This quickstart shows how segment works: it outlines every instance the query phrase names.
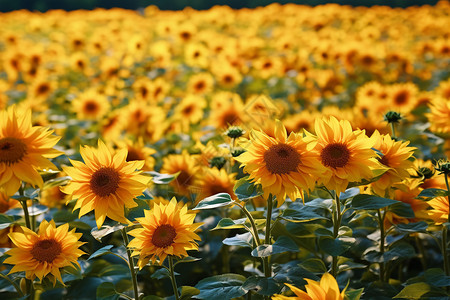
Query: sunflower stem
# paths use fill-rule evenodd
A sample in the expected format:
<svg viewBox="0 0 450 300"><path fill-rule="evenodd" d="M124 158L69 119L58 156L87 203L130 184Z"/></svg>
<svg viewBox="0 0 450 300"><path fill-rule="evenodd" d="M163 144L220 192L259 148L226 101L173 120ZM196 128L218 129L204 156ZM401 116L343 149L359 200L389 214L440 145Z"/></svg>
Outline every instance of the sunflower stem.
<svg viewBox="0 0 450 300"><path fill-rule="evenodd" d="M419 251L419 256L422 266L424 272L427 268L426 257L425 249L424 248L422 239L420 239L416 234L415 239L416 245Z"/></svg>
<svg viewBox="0 0 450 300"><path fill-rule="evenodd" d="M261 243L259 239L257 227L253 217L250 213L245 207L245 205L241 205L239 202L235 201L234 203L241 209L249 220L251 224L252 230L249 232L251 233L256 244L256 246L259 246Z"/></svg>
<svg viewBox="0 0 450 300"><path fill-rule="evenodd" d="M177 287L175 275L174 270L173 258L170 254L168 257L168 259L169 263L170 275L172 285L175 297L176 300L179 300L180 298Z"/></svg>
<svg viewBox="0 0 450 300"><path fill-rule="evenodd" d="M392 137L395 138L396 138L395 128L395 124L394 122L390 122L390 125L392 133Z"/></svg>
<svg viewBox="0 0 450 300"><path fill-rule="evenodd" d="M377 209L378 214L378 218L380 229L380 255L383 256L385 252L385 239L386 235L384 225L385 213L382 213L381 209ZM383 261L379 264L380 270L379 277L381 282L385 282L385 262Z"/></svg>
<svg viewBox="0 0 450 300"><path fill-rule="evenodd" d="M135 298L135 300L139 300L139 294L135 269L131 251L128 247L129 242L127 233L127 229L126 227L122 229L121 230L121 231L128 257L128 265L130 270L133 286Z"/></svg>
<svg viewBox="0 0 450 300"><path fill-rule="evenodd" d="M450 276L449 256L447 244L448 238L448 232L447 225L443 223L442 236L442 250L444 262L444 269L446 276ZM447 174L444 173L444 177L448 193L450 193L450 188ZM449 208L448 217L448 221L446 222L450 223L450 210ZM449 206L450 208L450 195L448 195Z"/></svg>
<svg viewBox="0 0 450 300"><path fill-rule="evenodd" d="M335 209L333 221L333 235L334 239L338 238L341 221L342 218L340 200L338 195L336 191L334 196L335 204ZM338 269L338 263L337 265L338 260L338 256L332 256L332 267L331 271L332 275L336 278Z"/></svg>
<svg viewBox="0 0 450 300"><path fill-rule="evenodd" d="M267 245L270 245L271 239L271 220L273 205L273 197L271 193L268 198L267 214L266 219L265 239L264 243ZM268 256L263 258L263 264L265 277L270 277L272 274L272 272L269 259L270 259L270 256Z"/></svg>

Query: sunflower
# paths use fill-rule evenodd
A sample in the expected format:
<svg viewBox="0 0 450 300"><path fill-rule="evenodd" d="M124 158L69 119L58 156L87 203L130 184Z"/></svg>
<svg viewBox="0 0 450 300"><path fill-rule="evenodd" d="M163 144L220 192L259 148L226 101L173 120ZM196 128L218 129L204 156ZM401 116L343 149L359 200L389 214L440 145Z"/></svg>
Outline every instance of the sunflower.
<svg viewBox="0 0 450 300"><path fill-rule="evenodd" d="M284 202L286 195L293 201L300 197L303 197L303 190L307 191L314 188L316 179L324 173L324 169L319 162L317 155L312 150L316 144L309 138L304 138L300 135L293 133L288 136L285 128L280 121L277 120L273 131L275 137L271 137L260 131L252 130L250 134L250 141L241 142L242 147L248 151L235 158L244 168L244 172L250 174L250 179L254 182L261 185L266 199L270 194L276 196L279 206Z"/></svg>
<svg viewBox="0 0 450 300"><path fill-rule="evenodd" d="M89 90L84 92L72 101L73 110L77 113L77 118L81 120L101 120L105 114L107 114L110 108L110 104L108 100L105 95L99 93L95 90Z"/></svg>
<svg viewBox="0 0 450 300"><path fill-rule="evenodd" d="M191 189L194 182L195 182L200 170L199 165L200 158L198 160L185 151L183 151L182 154L173 154L163 158L163 165L160 172L166 174L172 174L179 173L176 179L169 183L174 187L176 192L181 195L188 197L192 196L191 195Z"/></svg>
<svg viewBox="0 0 450 300"><path fill-rule="evenodd" d="M225 169L219 169L215 167L211 168L203 167L203 172L201 172L198 178L194 184L193 189L197 194L196 202L197 202L207 197L220 193L228 193L232 199L238 199L234 193L233 189L236 182L235 178L236 174L228 174Z"/></svg>
<svg viewBox="0 0 450 300"><path fill-rule="evenodd" d="M149 180L147 176L139 175L140 171L136 171L143 167L145 161L136 161L126 162L127 153L127 149L122 149L113 154L101 140L98 140L98 149L87 146L81 148L80 153L85 163L77 161L71 160L70 161L74 167L63 167L63 169L72 179L67 186L62 188L63 192L70 195L77 200L73 210L80 208L79 217L84 215L93 210L95 211L95 217L98 228L102 226L107 216L110 218L119 222L128 223L124 215L124 207L130 208L138 206L133 199L141 194L146 188Z"/></svg>
<svg viewBox="0 0 450 300"><path fill-rule="evenodd" d="M315 128L317 144L315 148L319 155L321 164L326 170L323 176L319 177L319 182L329 189L335 190L338 195L346 190L349 182L359 182L365 179L370 179L374 176L372 170L381 167L376 159L376 153L371 149L375 142L367 137L364 131L358 130L353 131L350 122L346 120L339 121L333 116L328 118L324 118L315 122Z"/></svg>
<svg viewBox="0 0 450 300"><path fill-rule="evenodd" d="M405 114L409 113L416 107L417 103L418 88L415 84L408 82L410 83L396 84L390 86L390 97L388 98L389 108L391 110L398 111Z"/></svg>
<svg viewBox="0 0 450 300"><path fill-rule="evenodd" d="M228 127L231 125L238 125L243 124L246 120L247 115L244 112L244 105L239 95L234 93L228 92L221 92L214 95L211 102L211 109L209 119L209 124L213 125L218 129L223 129Z"/></svg>
<svg viewBox="0 0 450 300"><path fill-rule="evenodd" d="M146 146L142 138L138 138L138 140L134 142L129 139L125 139L125 140L117 143L119 148L119 149L126 148L128 153L126 159L127 162L136 161L145 161L144 165L142 168L143 171L152 171L155 164L155 159L151 156L156 153L156 150Z"/></svg>
<svg viewBox="0 0 450 300"><path fill-rule="evenodd" d="M206 106L206 101L203 96L193 95L188 95L182 99L175 107L174 112L174 118L180 121L186 132L189 128L189 124L194 124L202 120L204 113L204 109Z"/></svg>
<svg viewBox="0 0 450 300"><path fill-rule="evenodd" d="M343 300L345 296L345 289L341 292L339 292L339 287L335 278L329 273L325 273L322 277L319 283L315 281L305 278L307 285L305 285L306 292L290 284L285 284L293 291L296 296L294 297L289 297L275 294L272 298L272 300L291 300L295 299L310 300Z"/></svg>
<svg viewBox="0 0 450 300"><path fill-rule="evenodd" d="M431 210L428 210L428 214L429 218L433 220L437 226L438 225L448 222L449 210L449 202L447 198L442 196L439 196L434 198L427 202L432 208Z"/></svg>
<svg viewBox="0 0 450 300"><path fill-rule="evenodd" d="M33 280L37 277L40 281L48 275L54 286L57 280L64 284L61 275L61 268L68 267L80 267L77 260L81 255L86 254L78 248L85 243L79 241L82 235L81 233L75 233L75 229L69 231L69 225L66 224L56 227L54 220L49 221L43 220L39 227L39 230L37 234L25 227L21 228L23 232L13 232L8 235L16 247L6 252L10 256L3 263L15 265L9 273L25 271L26 278Z"/></svg>
<svg viewBox="0 0 450 300"><path fill-rule="evenodd" d="M211 74L204 72L206 73L198 73L190 77L188 83L188 87L187 89L189 93L196 94L206 94L212 91L214 84L214 79Z"/></svg>
<svg viewBox="0 0 450 300"><path fill-rule="evenodd" d="M136 237L129 243L128 247L134 250L132 254L134 256L139 255L138 267L141 269L151 260L154 264L158 258L161 265L168 255L180 257L188 256L187 250L198 250L198 245L196 241L201 239L194 231L202 225L202 223L193 223L196 215L192 212L188 212L187 204L180 208L177 204L176 198L172 198L168 204L154 204L153 210L144 210L145 217L135 219L144 227L130 231L129 235Z"/></svg>
<svg viewBox="0 0 450 300"><path fill-rule="evenodd" d="M390 188L392 184L400 182L405 179L410 177L410 171L414 168L413 153L416 148L414 147L408 147L409 141L404 142L393 140L389 134L382 135L377 131L370 137L375 141L374 148L379 151L382 155L379 161L382 165L388 168L386 172L376 181L371 184L372 191L377 194L384 197L386 192L390 193Z"/></svg>
<svg viewBox="0 0 450 300"><path fill-rule="evenodd" d="M21 207L19 201L9 197L3 189L0 189L0 213L4 213L10 209L17 207Z"/></svg>
<svg viewBox="0 0 450 300"><path fill-rule="evenodd" d="M31 119L31 110L19 111L13 105L6 110L0 111L0 187L3 187L7 195L12 195L19 189L22 180L32 185L42 187L43 181L37 170L47 168L56 170L57 169L47 158L54 158L64 153L52 148L58 142L60 138L52 135L52 131L40 126L32 126Z"/></svg>
<svg viewBox="0 0 450 300"><path fill-rule="evenodd" d="M449 123L450 115L450 98L445 99L441 97L437 97L432 100L430 107L430 113L426 114L427 117L430 123L430 130L437 133L450 133L450 121Z"/></svg>

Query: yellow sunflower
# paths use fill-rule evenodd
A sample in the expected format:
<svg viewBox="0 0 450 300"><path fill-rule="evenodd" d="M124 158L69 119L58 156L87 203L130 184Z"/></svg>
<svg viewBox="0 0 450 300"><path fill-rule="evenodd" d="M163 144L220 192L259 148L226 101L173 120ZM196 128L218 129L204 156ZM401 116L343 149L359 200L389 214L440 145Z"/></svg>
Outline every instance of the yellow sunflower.
<svg viewBox="0 0 450 300"><path fill-rule="evenodd" d="M434 132L441 133L450 133L450 121L449 123L450 115L450 98L445 99L441 97L437 97L432 100L430 107L430 113L426 114L427 117L430 123L430 130Z"/></svg>
<svg viewBox="0 0 450 300"><path fill-rule="evenodd" d="M386 192L390 193L390 188L393 183L401 182L403 180L410 177L410 171L414 168L413 153L416 148L414 147L408 147L409 143L408 141L405 142L393 140L389 134L382 135L376 130L371 137L375 142L373 147L383 154L379 161L382 165L388 168L386 172L376 181L371 184L372 190L377 194L384 197Z"/></svg>
<svg viewBox="0 0 450 300"><path fill-rule="evenodd" d="M22 180L32 185L42 187L43 181L37 170L47 168L56 170L58 168L45 158L54 158L64 153L52 148L59 141L60 137L52 135L53 131L51 131L46 128L38 126L32 126L31 111L19 111L13 106L6 110L0 111L0 187L4 188L6 194L12 195L19 189Z"/></svg>
<svg viewBox="0 0 450 300"><path fill-rule="evenodd" d="M197 202L207 197L220 193L229 193L232 199L238 199L234 193L233 189L236 182L235 178L236 174L228 174L224 168L220 169L215 168L203 167L203 170L197 180L194 184L193 191L197 193L196 203Z"/></svg>
<svg viewBox="0 0 450 300"><path fill-rule="evenodd" d="M306 292L305 292L298 288L289 284L285 284L293 291L296 296L292 297L289 297L281 295L277 295L272 296L272 300L291 300L295 299L310 300L343 300L345 296L345 289L341 292L339 292L339 287L335 278L329 273L325 273L322 277L319 283L315 281L305 278L307 285L305 285Z"/></svg>
<svg viewBox="0 0 450 300"><path fill-rule="evenodd" d="M63 192L72 196L72 198L78 199L73 210L80 208L79 217L84 215L93 210L95 211L95 217L98 228L102 226L107 216L112 219L124 223L128 223L124 215L124 207L130 208L138 206L133 199L138 196L146 189L149 178L140 174L140 169L144 166L144 161L126 161L127 153L127 149L122 149L113 154L101 140L98 140L98 149L87 146L81 148L80 153L85 163L77 161L71 160L70 161L74 167L63 167L63 169L72 179L68 185L62 188Z"/></svg>
<svg viewBox="0 0 450 300"><path fill-rule="evenodd" d="M37 234L25 227L21 228L23 232L13 232L8 235L16 247L6 252L10 256L3 263L15 265L9 273L25 271L26 278L32 280L37 277L40 281L47 276L55 285L57 280L64 284L61 277L61 268L79 266L77 260L81 255L86 254L78 248L85 243L79 241L82 235L81 233L75 233L75 229L69 231L69 225L65 224L58 227L57 228L53 220L49 222L45 220L39 225L39 230Z"/></svg>
<svg viewBox="0 0 450 300"><path fill-rule="evenodd" d="M372 169L382 168L376 159L376 154L372 148L375 142L367 137L364 131L358 130L353 131L350 122L346 120L339 121L334 117L324 118L315 122L315 128L317 144L315 149L320 157L321 164L326 170L324 174L319 178L319 182L331 190L335 190L338 195L346 190L349 182L359 182L365 179L371 179L373 175Z"/></svg>
<svg viewBox="0 0 450 300"><path fill-rule="evenodd" d="M144 165L142 168L143 171L152 171L155 164L155 159L151 155L155 154L157 150L147 147L146 146L143 139L140 136L137 141L131 141L130 139L126 139L123 141L117 143L119 149L126 148L128 153L126 159L127 162L134 161L145 161Z"/></svg>
<svg viewBox="0 0 450 300"><path fill-rule="evenodd" d="M72 103L74 112L76 112L77 116L80 120L101 120L108 112L111 106L108 100L105 95L101 94L94 90L88 90L77 97Z"/></svg>
<svg viewBox="0 0 450 300"><path fill-rule="evenodd" d="M139 255L138 267L141 269L151 260L154 264L158 258L161 265L168 255L180 257L188 256L187 250L198 250L198 245L196 241L201 239L194 231L202 225L202 223L193 223L196 215L192 212L188 212L187 205L179 207L175 198L172 198L168 204L161 203L154 205L152 210L144 210L145 217L136 219L143 227L130 231L129 235L136 237L129 243L128 247L134 250L132 255L135 256Z"/></svg>
<svg viewBox="0 0 450 300"><path fill-rule="evenodd" d="M449 209L449 202L447 198L442 196L439 196L427 202L432 208L432 209L428 211L428 217L434 221L436 225L439 225L444 223L448 221Z"/></svg>
<svg viewBox="0 0 450 300"><path fill-rule="evenodd" d="M321 165L317 155L312 150L316 144L309 138L305 138L293 132L288 136L285 128L281 122L277 120L274 129L274 137L271 137L264 133L252 130L250 134L250 140L242 143L243 148L248 151L235 158L244 168L244 172L250 174L249 178L256 183L261 185L266 199L270 194L277 197L279 207L284 202L286 195L293 201L303 196L303 190L307 191L314 188L316 179L326 170Z"/></svg>

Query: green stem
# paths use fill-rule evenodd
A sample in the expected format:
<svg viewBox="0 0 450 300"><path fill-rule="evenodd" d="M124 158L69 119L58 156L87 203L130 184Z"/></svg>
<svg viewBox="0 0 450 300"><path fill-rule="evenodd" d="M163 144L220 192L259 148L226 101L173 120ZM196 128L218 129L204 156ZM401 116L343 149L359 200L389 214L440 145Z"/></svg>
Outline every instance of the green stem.
<svg viewBox="0 0 450 300"><path fill-rule="evenodd" d="M378 218L380 229L380 252L381 256L383 256L385 252L385 241L386 233L385 235L384 221L385 215L386 214L382 213L381 209L377 209L378 214ZM380 269L380 273L379 275L381 283L385 281L385 263L384 261L379 264Z"/></svg>
<svg viewBox="0 0 450 300"><path fill-rule="evenodd" d="M449 255L447 246L448 232L447 225L443 223L442 236L442 250L444 261L444 269L446 276L450 276ZM445 181L448 193L450 193L450 189L447 174L444 174ZM448 218L448 223L450 223L450 211L449 209ZM449 203L449 207L450 205L450 195L447 196Z"/></svg>
<svg viewBox="0 0 450 300"><path fill-rule="evenodd" d="M121 231L128 257L128 265L129 267L132 280L133 288L134 290L135 300L139 300L139 295L136 274L135 269L134 262L131 251L128 247L129 242L127 233L127 229L126 227L121 230Z"/></svg>
<svg viewBox="0 0 450 300"><path fill-rule="evenodd" d="M392 137L395 138L396 138L395 127L395 126L394 122L391 122L390 124L392 132Z"/></svg>
<svg viewBox="0 0 450 300"><path fill-rule="evenodd" d="M341 211L340 201L339 197L337 193L336 192L334 196L335 204L335 210L333 220L333 235L334 239L338 238L339 231L341 223L342 216ZM338 257L336 256L332 256L332 267L331 271L332 275L336 278L338 269L337 260L338 262Z"/></svg>
<svg viewBox="0 0 450 300"><path fill-rule="evenodd" d="M32 230L31 223L31 221L28 209L27 200L21 200L20 202L22 206L24 213L24 215L26 226L28 229Z"/></svg>
<svg viewBox="0 0 450 300"><path fill-rule="evenodd" d="M175 297L176 300L179 300L180 298L177 287L176 280L175 276L174 271L173 259L171 255L168 256L168 257L170 273L170 277L174 293Z"/></svg>
<svg viewBox="0 0 450 300"><path fill-rule="evenodd" d="M444 177L448 193L450 193L450 188L447 174L444 174ZM450 224L450 210L449 208L448 217L448 221ZM449 205L450 207L450 195L448 195L447 197L448 199Z"/></svg>
<svg viewBox="0 0 450 300"><path fill-rule="evenodd" d="M271 193L268 198L268 203L266 220L265 239L265 243L266 245L270 245L271 241L271 219L273 207L273 197ZM271 277L272 273L271 267L269 259L270 259L270 256L263 258L263 264L265 277Z"/></svg>
<svg viewBox="0 0 450 300"><path fill-rule="evenodd" d="M28 229L33 230L31 223L31 219L29 214L28 207L27 203L28 199L23 199L19 201L23 209L25 222ZM33 300L34 298L34 290L33 281L28 279L26 279L26 286L27 294L30 295L29 299ZM19 190L19 194L24 197L24 190L22 184Z"/></svg>
<svg viewBox="0 0 450 300"><path fill-rule="evenodd" d="M256 246L259 246L261 243L259 239L257 227L253 217L250 213L245 207L245 205L242 205L237 201L233 203L236 204L244 213L249 220L251 224L252 230L250 232L252 235L256 244Z"/></svg>
<svg viewBox="0 0 450 300"><path fill-rule="evenodd" d="M423 270L425 271L427 269L426 256L426 255L422 240L416 235L415 237L415 241L418 249L419 251L419 255Z"/></svg>

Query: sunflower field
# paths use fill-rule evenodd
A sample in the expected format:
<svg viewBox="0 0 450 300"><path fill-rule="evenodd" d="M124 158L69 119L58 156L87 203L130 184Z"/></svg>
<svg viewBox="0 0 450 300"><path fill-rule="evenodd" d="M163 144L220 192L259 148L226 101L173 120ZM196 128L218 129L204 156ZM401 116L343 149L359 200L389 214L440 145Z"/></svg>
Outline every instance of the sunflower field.
<svg viewBox="0 0 450 300"><path fill-rule="evenodd" d="M205 10L162 11L153 5L138 11L120 9L34 12L24 10L0 13L0 299L91 299L108 300L267 299L348 300L369 299L450 299L450 2L444 0L435 5L405 8L340 6L331 4L313 7L291 4L234 10L224 5Z"/></svg>

